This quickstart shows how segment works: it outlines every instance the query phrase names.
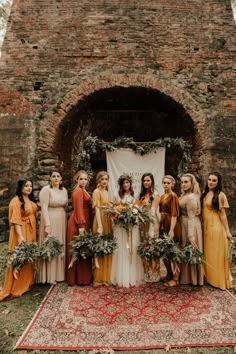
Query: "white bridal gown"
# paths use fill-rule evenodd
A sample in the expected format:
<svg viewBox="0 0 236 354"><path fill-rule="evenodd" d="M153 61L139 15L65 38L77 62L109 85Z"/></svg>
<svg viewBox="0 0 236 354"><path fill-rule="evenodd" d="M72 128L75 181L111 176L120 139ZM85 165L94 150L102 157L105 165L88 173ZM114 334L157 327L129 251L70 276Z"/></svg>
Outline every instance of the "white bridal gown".
<svg viewBox="0 0 236 354"><path fill-rule="evenodd" d="M137 225L133 226L132 231L132 247L130 247L128 238L128 234L126 230L122 227L118 225L113 225L114 236L117 240L118 246L114 251L112 258L111 283L118 286L123 287L137 286L144 283L144 274L143 263L140 257L137 253L137 248L140 243L139 229ZM127 195L122 199L118 202L133 204L135 200L131 195Z"/></svg>

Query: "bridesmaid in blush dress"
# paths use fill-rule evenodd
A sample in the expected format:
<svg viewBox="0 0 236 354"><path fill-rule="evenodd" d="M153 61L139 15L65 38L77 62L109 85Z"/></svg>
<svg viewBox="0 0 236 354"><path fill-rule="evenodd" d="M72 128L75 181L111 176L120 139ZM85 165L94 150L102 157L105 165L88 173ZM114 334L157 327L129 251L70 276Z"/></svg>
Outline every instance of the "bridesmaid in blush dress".
<svg viewBox="0 0 236 354"><path fill-rule="evenodd" d="M181 187L182 193L179 199L180 207L180 222L182 230L182 246L184 247L190 243L194 248L196 247L199 251L203 253L203 248L202 231L200 219L199 217L201 209L200 204L200 190L199 185L194 175L187 173L181 177ZM183 263L181 267L180 282L181 284L204 285L204 274L203 265L187 264Z"/></svg>
<svg viewBox="0 0 236 354"><path fill-rule="evenodd" d="M139 196L139 200L137 202L138 205L142 206L145 211L148 212L154 223L141 224L139 225L140 237L141 241L153 240L157 240L159 236L159 220L157 214L157 210L159 203L160 198L159 195L155 189L155 183L153 174L149 172L142 174L141 181L141 188ZM153 260L150 262L143 260L144 270L144 280L147 282L156 282L160 281L160 260Z"/></svg>
<svg viewBox="0 0 236 354"><path fill-rule="evenodd" d="M77 186L72 193L72 197L73 211L70 217L68 222L67 237L66 254L67 262L66 279L68 284L72 286L76 284L81 285L89 285L92 281L92 259L91 257L84 259L81 257L74 263L71 259L71 247L70 243L73 239L75 235L77 235L84 230L88 231L91 227L91 213L92 203L91 198L86 189L89 180L88 175L85 171L82 170L77 173L75 179L77 182Z"/></svg>
<svg viewBox="0 0 236 354"><path fill-rule="evenodd" d="M58 239L59 242L63 244L63 254L56 257L49 261L40 261L38 282L43 283L54 283L58 281L65 281L65 249L66 235L67 219L65 209L68 202L68 195L67 191L63 186L61 172L55 168L50 175L50 184L42 188L39 195L39 198L41 206L41 215L39 231L39 246L48 237L53 236Z"/></svg>

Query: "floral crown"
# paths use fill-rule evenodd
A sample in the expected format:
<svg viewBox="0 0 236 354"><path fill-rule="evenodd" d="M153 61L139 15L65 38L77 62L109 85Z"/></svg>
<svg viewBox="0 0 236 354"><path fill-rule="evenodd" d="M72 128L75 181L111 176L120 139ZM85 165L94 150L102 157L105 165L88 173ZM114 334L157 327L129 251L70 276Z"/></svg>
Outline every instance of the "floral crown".
<svg viewBox="0 0 236 354"><path fill-rule="evenodd" d="M133 179L132 176L126 175L121 175L118 180L119 185L122 185L125 180L127 180L132 184Z"/></svg>

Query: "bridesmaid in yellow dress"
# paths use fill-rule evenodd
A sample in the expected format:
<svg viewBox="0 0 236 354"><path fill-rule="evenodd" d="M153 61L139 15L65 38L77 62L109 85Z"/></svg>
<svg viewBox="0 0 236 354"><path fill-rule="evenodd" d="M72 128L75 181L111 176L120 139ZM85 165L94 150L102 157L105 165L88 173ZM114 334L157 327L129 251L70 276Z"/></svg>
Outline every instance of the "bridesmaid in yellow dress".
<svg viewBox="0 0 236 354"><path fill-rule="evenodd" d="M97 233L101 235L107 235L112 234L112 228L110 220L104 214L104 209L100 206L110 206L110 202L109 195L107 188L108 188L109 176L106 171L100 171L97 175L96 179L97 187L94 191L92 196L93 202L93 207L95 210L95 215L93 223L93 233ZM95 264L94 271L94 286L103 285L109 286L110 280L112 260L112 255L108 255L98 259L98 265Z"/></svg>
<svg viewBox="0 0 236 354"><path fill-rule="evenodd" d="M222 176L217 172L213 172L208 175L208 180L204 191L202 195L203 211L204 241L205 272L206 281L213 286L223 290L231 287L231 279L229 255L229 242L233 242L233 239L229 229L225 208L226 210L229 206L226 196L222 191Z"/></svg>
<svg viewBox="0 0 236 354"><path fill-rule="evenodd" d="M13 251L21 242L27 242L29 243L36 242L36 224L37 206L33 194L32 182L26 179L18 180L16 194L9 204L9 220L10 228L9 247L9 251ZM19 270L13 270L11 267L7 269L3 289L0 293L0 301L21 296L25 292L26 292L33 283L34 279L34 266L32 263L28 263Z"/></svg>

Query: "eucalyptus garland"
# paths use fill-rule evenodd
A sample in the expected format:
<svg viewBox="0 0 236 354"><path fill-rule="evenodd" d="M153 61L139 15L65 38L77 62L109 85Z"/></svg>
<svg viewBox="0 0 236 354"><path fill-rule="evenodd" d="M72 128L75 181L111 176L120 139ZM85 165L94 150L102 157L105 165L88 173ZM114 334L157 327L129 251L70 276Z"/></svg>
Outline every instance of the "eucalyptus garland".
<svg viewBox="0 0 236 354"><path fill-rule="evenodd" d="M191 155L190 153L191 145L182 138L171 138L169 137L161 138L151 142L136 143L132 138L124 137L120 137L116 139L112 142L106 142L96 136L89 135L80 143L79 147L78 162L79 168L88 171L89 175L93 175L91 163L91 155L96 153L98 150L103 151L114 151L121 148L129 148L133 150L136 154L140 154L142 156L149 153L157 151L160 147L173 148L179 148L182 152L182 159L179 165L178 170L178 176L182 175L186 170L186 166L191 160Z"/></svg>

